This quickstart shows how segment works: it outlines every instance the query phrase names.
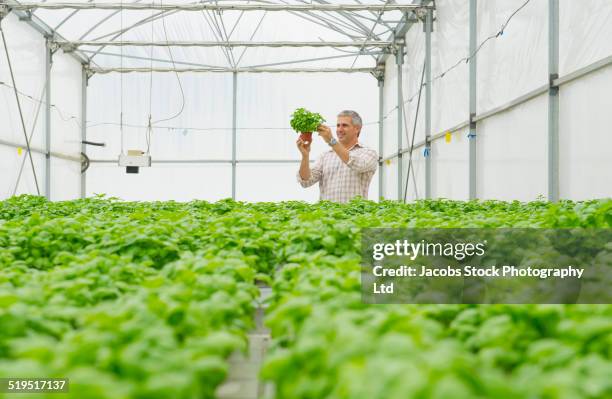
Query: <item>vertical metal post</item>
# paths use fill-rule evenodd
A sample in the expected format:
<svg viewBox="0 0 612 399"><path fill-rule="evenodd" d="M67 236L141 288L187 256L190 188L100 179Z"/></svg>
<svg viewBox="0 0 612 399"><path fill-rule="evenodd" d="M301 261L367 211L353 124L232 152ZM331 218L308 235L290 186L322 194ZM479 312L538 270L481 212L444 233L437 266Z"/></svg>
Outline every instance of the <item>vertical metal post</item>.
<svg viewBox="0 0 612 399"><path fill-rule="evenodd" d="M397 195L398 201L403 201L403 180L402 176L403 172L403 160L402 145L403 127L402 112L403 98L402 87L403 83L402 74L402 69L404 54L404 46L399 44L396 56L397 72L397 130L398 172L397 181L398 189Z"/></svg>
<svg viewBox="0 0 612 399"><path fill-rule="evenodd" d="M81 100L81 140L83 141L87 140L87 129L86 125L87 117L87 95L88 77L84 63L82 66L82 71ZM86 172L81 173L80 184L80 197L85 199L86 195ZM86 155L86 145L81 143L81 152Z"/></svg>
<svg viewBox="0 0 612 399"><path fill-rule="evenodd" d="M384 165L382 160L383 156L384 146L383 147L384 141L384 100L384 77L378 77L379 97L379 183L379 200L383 199L384 180L383 177Z"/></svg>
<svg viewBox="0 0 612 399"><path fill-rule="evenodd" d="M51 37L46 37L45 48L45 107L45 195L47 199L51 199L51 119L51 72L52 60Z"/></svg>
<svg viewBox="0 0 612 399"><path fill-rule="evenodd" d="M233 72L233 76L232 115L232 199L236 200L236 151L237 127L236 123L237 119L237 72Z"/></svg>
<svg viewBox="0 0 612 399"><path fill-rule="evenodd" d="M426 32L426 78L426 108L425 139L426 143L425 150L425 157L426 175L425 198L431 198L432 169L431 160L432 156L431 149L431 36L433 20L433 11L428 9L425 26Z"/></svg>
<svg viewBox="0 0 612 399"><path fill-rule="evenodd" d="M477 199L476 172L476 122L474 121L477 111L477 61L475 52L477 47L477 0L470 0L469 7L469 23L470 27L469 38L469 53L470 57L469 66L469 104L470 122L468 138L469 144L469 199Z"/></svg>
<svg viewBox="0 0 612 399"><path fill-rule="evenodd" d="M549 85L548 127L548 200L554 202L559 201L559 87L554 85L554 80L558 78L559 68L559 0L549 0Z"/></svg>

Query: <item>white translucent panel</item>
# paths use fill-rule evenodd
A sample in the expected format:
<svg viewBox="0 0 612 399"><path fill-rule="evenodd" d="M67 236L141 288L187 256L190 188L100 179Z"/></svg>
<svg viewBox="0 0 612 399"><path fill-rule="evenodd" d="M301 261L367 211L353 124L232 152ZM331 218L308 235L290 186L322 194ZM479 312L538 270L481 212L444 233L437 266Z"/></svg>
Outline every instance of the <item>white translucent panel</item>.
<svg viewBox="0 0 612 399"><path fill-rule="evenodd" d="M404 121L404 128L408 133L408 137L412 140L415 118L417 122L415 136L415 141L418 142L425 139L425 109L426 91L424 87L420 91L425 58L425 36L422 23L417 23L410 28L405 36L406 44L406 55L404 60L403 73L403 95L404 103L403 112L405 116ZM404 137L404 149L409 147L408 140ZM421 92L420 107L418 107L419 99L419 91ZM417 116L417 108L419 109Z"/></svg>
<svg viewBox="0 0 612 399"><path fill-rule="evenodd" d="M477 111L481 113L506 103L530 91L547 84L548 80L548 1L531 1L513 17L501 36L484 44L477 55ZM482 42L488 37L496 34L508 19L525 1L521 0L491 0L478 2L478 44Z"/></svg>
<svg viewBox="0 0 612 399"><path fill-rule="evenodd" d="M213 201L231 197L231 165L203 164L155 164L148 168L140 168L139 174L127 174L125 168L121 168L114 164L92 164L86 174L86 188L87 196L98 194L104 194L128 200L166 200L187 201L195 199Z"/></svg>
<svg viewBox="0 0 612 399"><path fill-rule="evenodd" d="M403 199L405 194L406 201L411 201L423 199L425 198L425 186L426 182L425 177L425 166L424 147L421 147L414 150L412 161L412 166L410 166L409 155L407 152L403 158L403 171L402 175L403 181L402 185L404 190L401 194ZM410 176L408 180L408 170L410 168ZM407 191L406 190L406 183L408 182Z"/></svg>
<svg viewBox="0 0 612 399"><path fill-rule="evenodd" d="M121 150L122 140L124 150L133 149L146 150L150 109L153 129L150 138L150 152L155 159L231 159L232 99L232 83L231 74L181 74L180 78L184 94L184 107L180 87L175 74L155 73L152 80L153 87L150 91L151 77L147 74L130 74L123 76L123 90L120 76L116 74L95 76L89 80L88 93L88 121L87 140L106 143L106 147L87 147L87 153L93 159L116 159ZM123 108L123 140L121 132L121 112Z"/></svg>
<svg viewBox="0 0 612 399"><path fill-rule="evenodd" d="M239 74L237 90L237 126L240 130L240 138L244 139L247 134L256 134L257 140L247 140L247 145L239 144L239 157L265 159L269 159L273 156L282 159L295 159L297 153L295 147L296 134L290 128L291 115L296 108L302 107L321 114L326 120L325 124L331 127L335 135L336 116L340 111L348 109L357 111L361 116L364 124L360 137L360 143L378 150L378 92L377 81L369 75L324 74ZM326 150L326 146L315 132L314 136L313 155ZM264 137L265 133L254 133L262 130L273 132L269 137L280 141L276 143L268 143ZM268 151L270 145L272 150Z"/></svg>
<svg viewBox="0 0 612 399"><path fill-rule="evenodd" d="M467 138L468 130L463 128L462 130L452 133L450 142L446 142L446 138L439 139L432 142L432 196L435 198L450 198L460 200L465 200L469 199L469 139Z"/></svg>
<svg viewBox="0 0 612 399"><path fill-rule="evenodd" d="M51 101L53 105L51 115L51 128L50 132L51 140L51 151L77 157L81 151L81 130L82 120L81 109L82 103L81 99L82 87L81 81L82 77L82 65L73 58L59 50L53 56L53 62L51 72Z"/></svg>
<svg viewBox="0 0 612 399"><path fill-rule="evenodd" d="M9 14L2 22L12 66L22 112L23 118L28 136L32 137L31 142L32 146L40 149L44 148L44 108L40 102L44 97L45 75L45 40L39 33L17 18L15 14ZM0 97L0 140L21 144L25 145L24 131L14 91L4 46L0 43Z"/></svg>
<svg viewBox="0 0 612 399"><path fill-rule="evenodd" d="M216 67L229 67L228 62L221 47L209 47L205 48L195 47L147 47L139 46L135 47L101 46L83 46L82 50L96 62L99 66L107 68L174 68L193 68ZM133 38L133 40L150 41L150 37ZM156 38L157 41L165 41L165 38Z"/></svg>
<svg viewBox="0 0 612 399"><path fill-rule="evenodd" d="M57 31L66 38L84 40L102 35L101 28L107 32L113 27L113 17L120 19L118 10L79 10L71 15L69 19L63 22ZM40 15L45 21L49 21L47 15L53 15L53 11L47 11L45 16ZM133 21L133 19L124 18L124 26ZM147 12L148 16L150 16L150 12ZM41 10L36 13L44 12Z"/></svg>
<svg viewBox="0 0 612 399"><path fill-rule="evenodd" d="M569 0L560 0L559 4L560 22L560 62L559 67L561 76L571 72L607 57L612 56L612 16L612 2L599 0L583 0L579 1Z"/></svg>
<svg viewBox="0 0 612 399"><path fill-rule="evenodd" d="M580 200L592 198L612 198L612 136L609 131L612 123L612 98L609 94L609 89L612 85L612 68L608 68L594 73L581 79L562 86L560 94L560 129L559 133L560 157L559 165L560 177L560 196L567 199Z"/></svg>
<svg viewBox="0 0 612 399"><path fill-rule="evenodd" d="M396 200L398 196L398 183L397 179L398 173L398 167L397 158L393 158L392 160L385 161L383 164L383 198L390 200Z"/></svg>
<svg viewBox="0 0 612 399"><path fill-rule="evenodd" d="M377 168L377 169L371 180L368 192L368 199L374 201L378 201L379 199L379 178L380 168Z"/></svg>
<svg viewBox="0 0 612 399"><path fill-rule="evenodd" d="M469 91L468 64L460 60L466 58L469 54L469 2L462 0L444 0L436 2L437 11L432 34L432 69L431 73L432 81L432 116L431 123L432 135L441 132L468 120L469 114ZM425 111L423 106L421 112Z"/></svg>
<svg viewBox="0 0 612 399"><path fill-rule="evenodd" d="M547 194L547 144L548 140L547 117L548 95L543 95L501 114L479 121L477 135L477 194L479 198L490 199L530 201Z"/></svg>
<svg viewBox="0 0 612 399"><path fill-rule="evenodd" d="M51 163L51 174L50 172L51 182L50 186L51 188L50 199L54 201L67 200L75 199L80 197L81 171L81 163L58 158L52 156L50 161Z"/></svg>
<svg viewBox="0 0 612 399"><path fill-rule="evenodd" d="M53 27L57 26L65 19L69 17L74 11L69 9L51 10L39 9L33 12L35 16L39 18L47 24L48 26Z"/></svg>
<svg viewBox="0 0 612 399"><path fill-rule="evenodd" d="M152 131L151 138L150 153L154 159L171 160L201 160L205 159L224 160L231 160L231 133L227 129L206 131L197 130L190 128L157 128ZM107 147L87 146L87 153L90 158L95 160L106 159L117 159L121 149L121 136L119 132L114 132L110 135L106 126L95 126L88 129L88 141L105 143ZM134 128L126 127L124 131L124 151L134 149L147 150L147 128Z"/></svg>
<svg viewBox="0 0 612 399"><path fill-rule="evenodd" d="M192 12L161 12L157 10L125 10L121 12L114 10L39 10L35 13L52 27L59 27L59 33L71 40L85 39L90 40L194 40L221 41L225 40L244 41L256 40L261 41L287 40L300 41L343 41L369 33L372 39L386 39L390 30L383 21L399 21L402 12L385 12L380 20L374 25L376 15L365 11L350 13L297 13L254 11L247 12L231 11L220 13L210 11ZM226 52L218 48L173 49L175 60L197 64L224 66L236 65L245 66L263 65L316 58L335 57L330 59L301 63L296 66L339 67L374 67L374 60L367 55L370 49L357 58L353 55L335 50L306 48L298 49L248 49L236 49ZM97 65L108 67L114 64L114 58L96 54L94 58ZM143 56L141 49L127 48L123 51L127 55ZM108 47L101 52L117 52L117 48ZM85 47L89 54L97 49L90 47ZM190 0L185 0L172 3L194 3ZM146 21L155 16L153 24ZM143 65L146 61L135 61ZM166 53L163 58L170 59ZM349 51L358 52L358 48ZM121 30L126 31L119 36ZM164 20L158 17L164 15Z"/></svg>
<svg viewBox="0 0 612 399"><path fill-rule="evenodd" d="M237 200L253 202L266 201L301 200L311 202L315 202L319 200L319 189L318 184L305 189L300 186L296 179L296 175L299 168L299 163L259 164L246 163L237 165L237 175L236 180L237 190L236 194Z"/></svg>
<svg viewBox="0 0 612 399"><path fill-rule="evenodd" d="M385 73L383 109L383 127L384 131L383 138L383 157L387 157L397 153L398 149L397 108L398 95L397 78L397 69L394 56L390 56L387 60L386 64Z"/></svg>
<svg viewBox="0 0 612 399"><path fill-rule="evenodd" d="M29 157L26 156L26 152L22 151L20 155L16 148L0 144L0 199L5 199L13 195L14 191L16 195L25 194L37 195L35 180ZM45 195L45 172L44 155L36 153L32 153L38 186L41 195Z"/></svg>
<svg viewBox="0 0 612 399"><path fill-rule="evenodd" d="M253 129L244 128L237 132L237 159L256 159L277 160L300 159L301 156L295 142L299 135L291 130L275 130ZM312 145L311 155L314 160L321 153L330 149L322 140L317 138L316 132L313 136L314 141Z"/></svg>
<svg viewBox="0 0 612 399"><path fill-rule="evenodd" d="M293 163L245 163L237 165L237 176L236 180L237 190L237 200L253 202L264 201L301 200L309 202L315 202L319 200L320 192L318 183L308 188L303 188L297 181L297 174L299 170L299 162ZM378 198L378 170L371 180L368 192L368 199L376 201Z"/></svg>

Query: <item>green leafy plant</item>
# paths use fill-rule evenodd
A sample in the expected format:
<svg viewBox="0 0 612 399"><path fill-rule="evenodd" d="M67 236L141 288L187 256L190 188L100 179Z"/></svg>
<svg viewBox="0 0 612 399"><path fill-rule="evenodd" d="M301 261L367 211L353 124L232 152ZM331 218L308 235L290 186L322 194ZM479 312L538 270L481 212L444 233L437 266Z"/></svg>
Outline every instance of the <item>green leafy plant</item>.
<svg viewBox="0 0 612 399"><path fill-rule="evenodd" d="M290 124L293 129L297 132L311 132L315 131L321 123L325 122L325 119L318 113L314 113L309 111L304 108L299 108L294 111Z"/></svg>
<svg viewBox="0 0 612 399"><path fill-rule="evenodd" d="M260 377L275 384L275 399L498 398L612 398L612 305L367 305L361 301L360 230L367 227L461 228L465 227L612 228L612 200L528 202L426 200L409 203L355 200L347 204L291 202L244 203L228 200L213 202L127 202L99 197L71 201L51 202L42 197L20 196L0 202L0 377L70 377L70 398L211 398L229 373L228 354L245 349L247 333L253 328L259 281L269 281L273 291L267 302L265 321L273 338ZM612 247L592 256L610 260Z"/></svg>

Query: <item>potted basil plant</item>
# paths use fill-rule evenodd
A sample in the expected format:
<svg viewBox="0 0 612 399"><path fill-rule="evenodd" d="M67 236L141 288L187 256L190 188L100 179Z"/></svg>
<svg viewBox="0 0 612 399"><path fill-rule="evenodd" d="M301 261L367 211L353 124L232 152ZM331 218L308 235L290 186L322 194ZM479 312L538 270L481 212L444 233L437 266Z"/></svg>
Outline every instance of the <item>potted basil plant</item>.
<svg viewBox="0 0 612 399"><path fill-rule="evenodd" d="M300 133L300 137L304 142L308 143L312 142L312 135L313 131L317 130L318 126L326 120L318 113L314 113L309 111L304 108L299 108L294 111L290 124L293 129L297 132Z"/></svg>

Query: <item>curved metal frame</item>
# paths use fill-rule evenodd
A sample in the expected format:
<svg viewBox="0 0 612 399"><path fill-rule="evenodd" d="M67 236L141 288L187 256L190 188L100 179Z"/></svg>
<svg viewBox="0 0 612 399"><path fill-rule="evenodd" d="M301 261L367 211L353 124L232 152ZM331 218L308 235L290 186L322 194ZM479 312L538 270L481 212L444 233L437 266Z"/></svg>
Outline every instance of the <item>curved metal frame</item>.
<svg viewBox="0 0 612 399"><path fill-rule="evenodd" d="M122 4L123 9L116 9L117 4L111 5L107 3L95 4L95 0L90 0L86 3L25 3L14 6L18 9L28 9L35 13L36 9L60 9L71 8L75 10L53 28L54 32L74 18L81 9L107 9L114 10L97 22L88 30L78 38L77 42L82 41L94 31L114 17L124 9L148 9L153 8L162 10L153 15L139 20L125 28L96 37L93 41L108 38L103 45L93 51L88 58L88 62L98 66L94 61L95 57L103 51L106 46L110 45L127 32L145 24L150 23L178 12L183 12L195 8L203 9L207 7L214 9L225 8L242 10L263 9L277 11L285 11L308 21L345 36L357 43L371 41L380 41L380 34L374 31L377 24L392 29L390 23L379 17L373 9L384 7L391 11L401 7L405 10L414 9L421 6L417 4L411 5L390 5L386 3L378 5L363 5L358 0L354 0L354 4L339 5L325 0L316 0L312 3L305 0L300 0L301 4L289 4L283 0L277 2L266 0L255 0L256 4L251 3L242 5L207 4L199 1L187 3L182 5L170 4L141 4L144 0L134 0L126 4ZM228 40L218 40L219 45L229 51L234 45ZM365 10L378 18L375 20L355 12L358 10ZM366 51L364 54L356 54L356 59L362 56L377 58ZM369 29L362 21L375 21ZM221 13L215 16L223 22ZM290 63L289 60L282 63Z"/></svg>

